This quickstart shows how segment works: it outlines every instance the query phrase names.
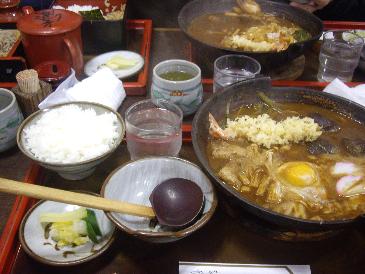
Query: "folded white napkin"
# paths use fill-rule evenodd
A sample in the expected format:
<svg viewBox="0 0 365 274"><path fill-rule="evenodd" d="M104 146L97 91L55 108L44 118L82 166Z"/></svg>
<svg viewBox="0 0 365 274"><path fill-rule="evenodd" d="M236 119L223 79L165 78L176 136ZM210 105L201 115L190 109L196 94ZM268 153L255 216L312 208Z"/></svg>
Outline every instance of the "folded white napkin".
<svg viewBox="0 0 365 274"><path fill-rule="evenodd" d="M357 103L365 106L365 84L362 84L352 88L348 87L345 83L340 80L336 78L323 90L328 93L329 93L346 98L353 101Z"/></svg>
<svg viewBox="0 0 365 274"><path fill-rule="evenodd" d="M119 80L109 68L106 67L99 70L91 76L80 82L76 79L73 69L70 76L58 86L58 88L41 102L38 107L42 109L49 107L56 104L77 101L83 101L99 103L107 106L115 110L117 110L126 96L121 80Z"/></svg>

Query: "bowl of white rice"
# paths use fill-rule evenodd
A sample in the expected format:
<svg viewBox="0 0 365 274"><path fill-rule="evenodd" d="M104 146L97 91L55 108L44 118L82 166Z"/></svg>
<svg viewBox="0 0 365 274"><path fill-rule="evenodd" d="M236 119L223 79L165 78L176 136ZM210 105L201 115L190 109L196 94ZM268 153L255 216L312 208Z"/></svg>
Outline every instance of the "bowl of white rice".
<svg viewBox="0 0 365 274"><path fill-rule="evenodd" d="M53 106L49 108L37 111L27 118L20 126L17 133L17 140L18 146L24 154L44 167L57 172L62 177L69 180L81 180L91 175L97 165L111 155L121 142L125 133L125 125L123 120L119 114L110 108L100 104L87 102L73 102Z"/></svg>

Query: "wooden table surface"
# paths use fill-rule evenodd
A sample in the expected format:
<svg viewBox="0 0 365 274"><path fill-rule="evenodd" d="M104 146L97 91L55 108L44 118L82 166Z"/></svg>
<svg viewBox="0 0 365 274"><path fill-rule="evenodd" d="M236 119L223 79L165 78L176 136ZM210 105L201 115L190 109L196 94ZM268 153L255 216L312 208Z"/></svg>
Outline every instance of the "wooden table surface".
<svg viewBox="0 0 365 274"><path fill-rule="evenodd" d="M37 263L22 252L19 253L18 262L13 273L121 273L125 274L154 273L158 274L169 273L177 273L178 261L224 262L231 263L294 264L311 264L312 273L326 273L330 274L345 273L364 273L365 265L365 230L360 228L350 229L338 235L325 240L313 242L289 242L274 240L267 235L257 233L244 227L236 220L228 216L220 202L218 208L212 220L198 232L187 238L174 243L159 245L146 243L119 232L116 242L109 252L94 261L79 267L69 268L53 268ZM169 9L162 10L162 2L170 5L169 1L153 1L154 5L148 2L149 12L141 9L142 1L136 1L133 6L135 17L148 16L156 20L157 24L154 29L151 53L150 71L160 61L173 58L187 59L187 46L188 42L182 33L176 29L176 18L169 16ZM64 180L52 172L46 172L45 185L66 189L84 189L99 192L102 183L108 174L121 163L127 161L129 156L125 144L122 144L112 157L99 166L95 174L83 182L71 182ZM30 162L16 147L0 155L0 176L11 179L22 180ZM14 196L0 193L0 234L2 231L14 200ZM300 79L307 80L315 80L317 58L314 51L306 52L306 63L304 72ZM179 156L197 163L191 144L184 144ZM131 103L146 97L129 97L124 101L120 110L121 114ZM176 10L186 1L175 1L174 11L170 14L177 14ZM363 80L361 73L356 72L355 80Z"/></svg>

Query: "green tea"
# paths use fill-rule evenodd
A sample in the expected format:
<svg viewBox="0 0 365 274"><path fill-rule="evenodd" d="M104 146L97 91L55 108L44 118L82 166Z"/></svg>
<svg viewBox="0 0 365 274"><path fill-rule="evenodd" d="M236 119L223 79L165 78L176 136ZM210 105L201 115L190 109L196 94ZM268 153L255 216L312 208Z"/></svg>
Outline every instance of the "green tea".
<svg viewBox="0 0 365 274"><path fill-rule="evenodd" d="M171 72L166 72L159 75L162 78L166 80L173 81L183 81L191 79L195 76L187 72L183 71L169 71Z"/></svg>

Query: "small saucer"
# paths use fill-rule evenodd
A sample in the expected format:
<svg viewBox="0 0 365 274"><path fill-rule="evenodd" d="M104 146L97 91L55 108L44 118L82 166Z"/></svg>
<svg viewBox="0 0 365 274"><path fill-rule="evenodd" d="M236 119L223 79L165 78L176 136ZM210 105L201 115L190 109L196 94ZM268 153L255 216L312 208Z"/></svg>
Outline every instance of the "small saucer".
<svg viewBox="0 0 365 274"><path fill-rule="evenodd" d="M116 233L115 227L107 217L103 211L94 209L93 208L103 236L100 241L96 244L89 242L83 245L75 247L62 247L56 250L55 243L52 239L45 239L44 234L44 229L39 221L40 214L44 212L56 212L54 213L70 211L77 209L79 206L49 201L40 201L30 209L22 220L19 231L19 237L22 247L29 256L42 263L54 266L68 266L80 264L91 260L97 257L107 250L111 245L114 239L115 231Z"/></svg>
<svg viewBox="0 0 365 274"><path fill-rule="evenodd" d="M97 56L88 61L84 67L84 71L87 76L90 76L100 69L100 66L106 63L107 61L116 56L121 56L127 59L132 59L138 61L134 66L129 68L116 70L112 70L117 77L121 79L129 77L137 73L141 70L144 65L144 61L143 57L139 54L131 51L125 51L114 51L105 53Z"/></svg>

